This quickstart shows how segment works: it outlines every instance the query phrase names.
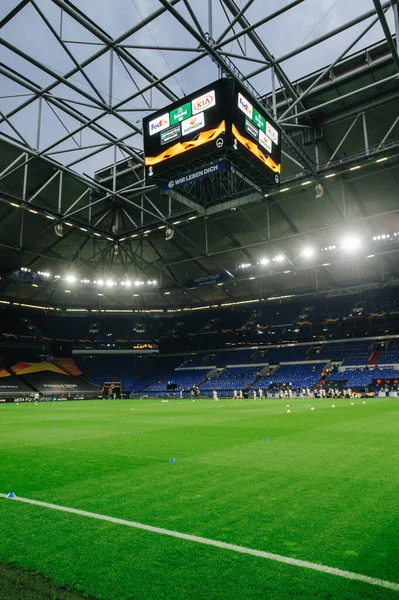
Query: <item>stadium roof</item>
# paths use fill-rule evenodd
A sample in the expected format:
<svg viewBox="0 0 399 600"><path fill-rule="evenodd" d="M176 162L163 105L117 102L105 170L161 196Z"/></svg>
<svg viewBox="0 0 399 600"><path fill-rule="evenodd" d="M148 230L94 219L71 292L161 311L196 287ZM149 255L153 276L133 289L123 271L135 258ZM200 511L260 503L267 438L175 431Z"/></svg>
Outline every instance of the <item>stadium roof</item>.
<svg viewBox="0 0 399 600"><path fill-rule="evenodd" d="M295 0L283 7L276 1L268 3L268 13L262 0L206 2L202 0L90 1L83 3L65 1L8 0L0 6L1 47L0 80L0 266L3 276L0 291L2 300L58 307L148 308L157 309L250 301L255 299L315 293L336 293L364 287L396 284L399 223L398 193L399 127L399 61L396 38L399 26L398 3ZM230 200L204 208L175 197L165 197L143 177L141 118L220 77L229 76L245 82L250 92L277 118L284 131L282 186L265 197L252 190L238 200ZM20 268L51 274L22 279ZM175 230L172 240L165 241L165 227Z"/></svg>

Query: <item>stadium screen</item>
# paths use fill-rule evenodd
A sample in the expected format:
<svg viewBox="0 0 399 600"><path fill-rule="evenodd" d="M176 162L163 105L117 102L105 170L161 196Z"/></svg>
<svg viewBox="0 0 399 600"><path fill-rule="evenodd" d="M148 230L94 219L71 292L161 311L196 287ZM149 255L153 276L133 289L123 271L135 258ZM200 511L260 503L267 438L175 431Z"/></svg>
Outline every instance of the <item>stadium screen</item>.
<svg viewBox="0 0 399 600"><path fill-rule="evenodd" d="M146 175L151 176L160 174L178 167L207 154L217 148L216 142L219 138L218 146L224 147L226 130L226 117L224 109L224 96L225 80L219 80L187 97L143 119L144 146Z"/></svg>
<svg viewBox="0 0 399 600"><path fill-rule="evenodd" d="M250 99L248 92L241 86L235 83L233 106L233 116L232 129L233 145L236 150L245 154L246 159L250 161L257 169L262 168L262 164L266 167L270 175L274 178L276 183L279 183L281 168L281 129L263 112L258 110Z"/></svg>
<svg viewBox="0 0 399 600"><path fill-rule="evenodd" d="M162 174L170 175L175 170L189 170L193 161L212 154L212 159L223 157L239 168L243 165L234 156L238 154L265 176L278 184L281 170L281 130L265 113L255 107L248 90L231 79L220 79L189 96L143 119L144 147L146 176L158 180Z"/></svg>

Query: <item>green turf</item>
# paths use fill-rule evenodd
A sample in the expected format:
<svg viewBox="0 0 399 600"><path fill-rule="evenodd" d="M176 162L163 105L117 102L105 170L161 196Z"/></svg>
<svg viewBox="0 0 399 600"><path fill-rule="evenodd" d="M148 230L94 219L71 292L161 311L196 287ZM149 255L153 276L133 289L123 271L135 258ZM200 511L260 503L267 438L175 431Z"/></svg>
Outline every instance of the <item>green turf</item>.
<svg viewBox="0 0 399 600"><path fill-rule="evenodd" d="M291 414L287 414L286 401L276 400L232 402L178 400L163 404L159 400L78 402L0 406L0 493L14 491L17 495L157 526L332 566L386 580L399 582L399 509L397 498L399 476L398 435L399 399L368 399L365 405L361 401L335 400L336 409L327 400L314 400L315 411L311 411L307 400L291 400ZM95 520L7 500L0 500L0 560L42 572L58 585L65 585L103 600L280 599L304 599L347 600L399 598L399 593L317 572Z"/></svg>

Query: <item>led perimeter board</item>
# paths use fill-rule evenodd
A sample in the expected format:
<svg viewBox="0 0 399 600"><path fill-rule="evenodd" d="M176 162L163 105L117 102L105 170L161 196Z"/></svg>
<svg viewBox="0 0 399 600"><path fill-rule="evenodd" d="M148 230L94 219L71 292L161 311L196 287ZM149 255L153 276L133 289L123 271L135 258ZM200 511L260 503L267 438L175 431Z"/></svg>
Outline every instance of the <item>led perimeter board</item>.
<svg viewBox="0 0 399 600"><path fill-rule="evenodd" d="M258 110L248 91L242 86L230 79L221 79L143 119L143 131L146 177L151 178L154 183L188 171L197 165L223 158L228 160L234 166L242 170L258 172L262 179L279 185L281 168L281 130L267 115L265 111Z"/></svg>

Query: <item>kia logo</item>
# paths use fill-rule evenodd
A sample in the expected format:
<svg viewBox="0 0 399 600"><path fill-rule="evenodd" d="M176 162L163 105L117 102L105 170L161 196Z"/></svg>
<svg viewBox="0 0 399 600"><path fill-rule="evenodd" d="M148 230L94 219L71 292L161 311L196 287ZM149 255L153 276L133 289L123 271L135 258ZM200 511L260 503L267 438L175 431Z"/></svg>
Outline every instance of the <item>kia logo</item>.
<svg viewBox="0 0 399 600"><path fill-rule="evenodd" d="M212 95L208 95L195 102L194 107L195 110L199 110L204 109L211 104L212 104L213 100L213 96Z"/></svg>

